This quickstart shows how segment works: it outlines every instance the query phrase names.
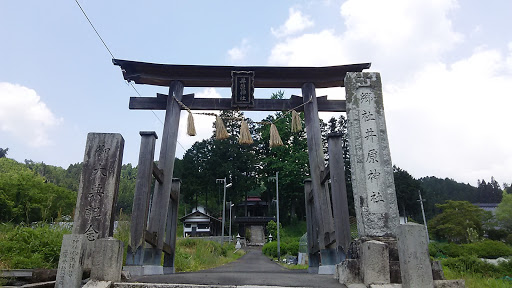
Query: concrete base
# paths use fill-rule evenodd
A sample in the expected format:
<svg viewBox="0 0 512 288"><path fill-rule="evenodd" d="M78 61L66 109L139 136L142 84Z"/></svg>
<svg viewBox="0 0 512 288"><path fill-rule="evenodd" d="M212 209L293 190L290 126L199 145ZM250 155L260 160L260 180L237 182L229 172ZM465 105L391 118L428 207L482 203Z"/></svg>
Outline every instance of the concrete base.
<svg viewBox="0 0 512 288"><path fill-rule="evenodd" d="M151 265L144 265L142 266L123 266L123 271L127 272L132 276L154 275L155 275L172 274L170 273L164 273L164 268L163 266ZM174 268L171 267L164 267L168 269L172 268L174 274Z"/></svg>
<svg viewBox="0 0 512 288"><path fill-rule="evenodd" d="M164 274L163 270L163 266L155 265L143 265L144 272L143 270L144 275L160 275Z"/></svg>
<svg viewBox="0 0 512 288"><path fill-rule="evenodd" d="M402 285L400 284L372 284L368 286L371 288L402 288Z"/></svg>
<svg viewBox="0 0 512 288"><path fill-rule="evenodd" d="M346 288L366 288L368 287L364 284L360 283L356 283L354 284L349 284L345 285L348 287Z"/></svg>
<svg viewBox="0 0 512 288"><path fill-rule="evenodd" d="M123 272L127 272L132 276L140 276L144 275L144 271L143 266L133 266L129 265L131 266L123 266Z"/></svg>
<svg viewBox="0 0 512 288"><path fill-rule="evenodd" d="M103 281L91 280L87 282L82 288L109 288L114 287L114 283L111 281Z"/></svg>
<svg viewBox="0 0 512 288"><path fill-rule="evenodd" d="M311 274L318 274L319 268L320 267L309 267L308 269L308 273Z"/></svg>
<svg viewBox="0 0 512 288"><path fill-rule="evenodd" d="M166 274L175 274L175 267L163 267L163 273Z"/></svg>
<svg viewBox="0 0 512 288"><path fill-rule="evenodd" d="M336 272L336 265L321 265L318 270L318 274L327 275L334 275Z"/></svg>

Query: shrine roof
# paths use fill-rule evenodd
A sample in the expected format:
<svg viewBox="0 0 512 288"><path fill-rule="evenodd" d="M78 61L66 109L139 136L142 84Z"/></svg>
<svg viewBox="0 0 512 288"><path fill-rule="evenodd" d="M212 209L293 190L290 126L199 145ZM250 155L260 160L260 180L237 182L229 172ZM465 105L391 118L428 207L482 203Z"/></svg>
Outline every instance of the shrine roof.
<svg viewBox="0 0 512 288"><path fill-rule="evenodd" d="M344 87L344 79L347 72L362 72L362 70L370 68L371 63L364 63L334 66L316 67L282 67L260 66L215 66L193 65L160 64L117 59L113 59L113 64L119 66L122 70L124 79L128 81L133 81L137 84L142 84L162 86L169 86L171 81L176 80L181 81L185 87L231 87L231 71L254 71L255 75L254 80L254 84L255 88L301 88L304 83L313 83L316 88Z"/></svg>

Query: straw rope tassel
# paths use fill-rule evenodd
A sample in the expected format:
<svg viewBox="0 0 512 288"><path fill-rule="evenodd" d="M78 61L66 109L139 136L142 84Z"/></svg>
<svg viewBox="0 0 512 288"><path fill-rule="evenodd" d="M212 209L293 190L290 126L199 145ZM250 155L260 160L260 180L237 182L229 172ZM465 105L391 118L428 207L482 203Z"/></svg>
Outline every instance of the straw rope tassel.
<svg viewBox="0 0 512 288"><path fill-rule="evenodd" d="M283 146L283 143L280 137L277 129L275 125L272 122L270 129L270 146L271 148L281 146Z"/></svg>
<svg viewBox="0 0 512 288"><path fill-rule="evenodd" d="M192 114L191 112L188 113L187 126L187 134L190 136L196 136L196 132L193 115Z"/></svg>
<svg viewBox="0 0 512 288"><path fill-rule="evenodd" d="M292 118L291 131L294 132L298 132L302 131L302 124L299 113L298 113L294 110L292 110Z"/></svg>
<svg viewBox="0 0 512 288"><path fill-rule="evenodd" d="M229 138L230 135L228 133L221 118L217 114L216 117L216 123L215 121L216 129L216 139L218 140L222 140L228 138Z"/></svg>
<svg viewBox="0 0 512 288"><path fill-rule="evenodd" d="M239 144L252 144L253 142L253 140L249 130L248 123L244 120L242 120L241 124L240 133Z"/></svg>

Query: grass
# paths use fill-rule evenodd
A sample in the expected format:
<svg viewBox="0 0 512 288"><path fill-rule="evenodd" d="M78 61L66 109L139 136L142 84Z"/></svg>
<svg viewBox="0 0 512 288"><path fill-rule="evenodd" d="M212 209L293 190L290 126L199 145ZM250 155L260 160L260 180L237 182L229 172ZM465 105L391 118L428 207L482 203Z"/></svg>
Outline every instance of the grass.
<svg viewBox="0 0 512 288"><path fill-rule="evenodd" d="M295 265L283 264L280 263L280 265L288 269L293 270L304 270L308 269L309 266L305 264L299 264Z"/></svg>
<svg viewBox="0 0 512 288"><path fill-rule="evenodd" d="M460 279L464 279L465 281L466 288L508 288L512 287L512 281L508 280L501 279L489 278L477 273L458 273L452 270L447 267L443 267L444 274L446 279L451 280Z"/></svg>
<svg viewBox="0 0 512 288"><path fill-rule="evenodd" d="M8 223L2 223L0 226L0 266L4 269L20 269L43 268L57 268L62 240L63 235L72 232L67 229L56 226L51 226L47 224L39 224L34 227L19 225L15 225Z"/></svg>
<svg viewBox="0 0 512 288"><path fill-rule="evenodd" d="M175 258L176 272L188 272L202 270L217 267L233 261L239 258L245 254L244 250L240 250L234 253L235 249L235 243L225 243L223 247L218 242L195 239L182 238L177 241Z"/></svg>

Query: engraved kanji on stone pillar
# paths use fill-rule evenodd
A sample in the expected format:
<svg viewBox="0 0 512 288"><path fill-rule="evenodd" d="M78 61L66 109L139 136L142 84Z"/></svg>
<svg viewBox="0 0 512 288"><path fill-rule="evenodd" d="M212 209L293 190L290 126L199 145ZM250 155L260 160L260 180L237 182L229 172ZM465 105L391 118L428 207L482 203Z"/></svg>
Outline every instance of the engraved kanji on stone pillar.
<svg viewBox="0 0 512 288"><path fill-rule="evenodd" d="M84 268L91 268L92 264L93 243L96 239L109 237L113 235L114 209L117 199L124 144L124 139L120 134L112 133L89 133L87 139L82 171L77 199L73 228L73 234L85 234L88 241L84 262Z"/></svg>
<svg viewBox="0 0 512 288"><path fill-rule="evenodd" d="M348 127L352 180L358 231L360 237L366 237L395 236L397 227L399 223L399 218L392 166L387 135L383 103L381 79L379 73L369 72L348 72L345 79L347 105Z"/></svg>

